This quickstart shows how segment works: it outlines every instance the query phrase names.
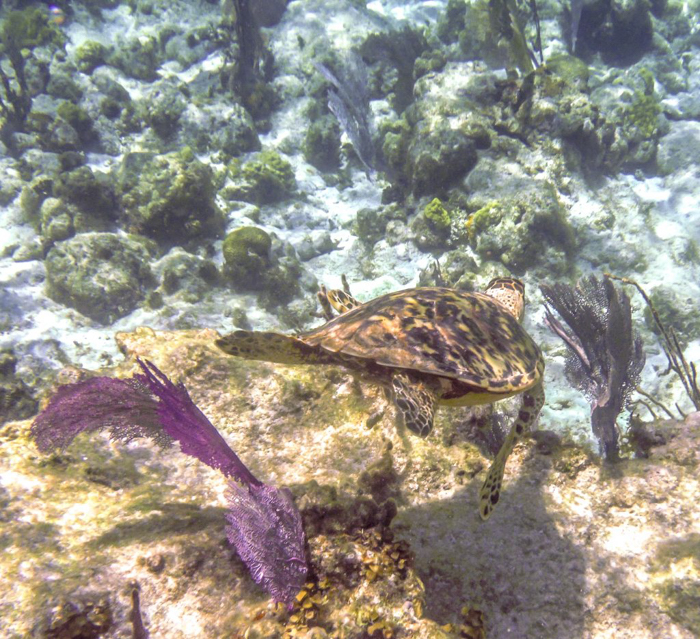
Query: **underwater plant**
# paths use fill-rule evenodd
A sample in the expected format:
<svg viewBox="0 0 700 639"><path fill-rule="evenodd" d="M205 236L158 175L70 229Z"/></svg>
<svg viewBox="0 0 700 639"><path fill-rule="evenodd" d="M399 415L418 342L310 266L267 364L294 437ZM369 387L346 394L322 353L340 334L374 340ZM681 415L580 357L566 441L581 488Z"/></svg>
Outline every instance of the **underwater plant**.
<svg viewBox="0 0 700 639"><path fill-rule="evenodd" d="M686 361L677 333L672 327L666 327L651 299L644 289L634 280L606 273L606 277L619 281L623 284L634 286L642 296L650 311L655 324L663 339L662 347L667 358L669 366L669 371L673 371L679 378L689 399L692 403L696 411L700 411L700 387L698 383L698 375L695 363ZM676 407L682 418L687 417L677 404ZM657 401L653 402L660 405L670 416L670 412Z"/></svg>
<svg viewBox="0 0 700 639"><path fill-rule="evenodd" d="M175 441L179 442L182 452L196 458L234 480L230 484L227 535L256 582L277 601L290 605L305 582L308 569L305 547L305 537L299 512L288 489L266 485L255 477L227 444L217 430L193 402L183 383L175 384L151 362L136 359L143 372L128 379L94 377L77 383L61 386L32 424L31 434L41 452L50 452L67 447L78 434L108 428L112 440L130 441L143 436L149 437L163 448Z"/></svg>
<svg viewBox="0 0 700 639"><path fill-rule="evenodd" d="M591 404L592 429L600 444L601 452L607 460L616 460L619 455L619 437L616 420L620 412L628 403L630 393L637 385L645 360L641 338L632 327L630 300L624 290L618 290L607 276L600 280L594 276L581 279L574 288L560 282L553 285L541 285L540 289L546 301L545 324L565 342L569 350L565 371L568 381L585 395ZM555 318L550 306L560 315L570 330L565 329L561 322Z"/></svg>
<svg viewBox="0 0 700 639"><path fill-rule="evenodd" d="M46 12L38 7L29 7L22 10L13 10L8 13L0 26L0 140L12 151L17 152L13 140L13 134L24 130L25 122L32 106L32 99L29 88L26 71L27 60L31 57L30 52L33 47L44 45L58 47L63 44L64 38L57 26L49 20ZM9 61L8 67L3 67L3 57Z"/></svg>
<svg viewBox="0 0 700 639"><path fill-rule="evenodd" d="M375 151L372 136L372 131L367 83L367 69L359 55L353 54L346 58L342 72L338 76L321 63L314 63L315 67L334 88L330 89L328 93L328 108L334 115L352 143L354 149L369 175L375 169Z"/></svg>

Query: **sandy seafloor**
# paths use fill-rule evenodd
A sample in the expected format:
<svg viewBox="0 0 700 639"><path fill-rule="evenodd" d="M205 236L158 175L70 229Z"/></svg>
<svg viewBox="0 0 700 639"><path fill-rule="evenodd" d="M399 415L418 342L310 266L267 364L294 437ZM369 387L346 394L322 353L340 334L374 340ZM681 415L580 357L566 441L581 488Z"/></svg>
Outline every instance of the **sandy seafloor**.
<svg viewBox="0 0 700 639"><path fill-rule="evenodd" d="M365 11L341 1L293 0L279 24L268 31L268 45L275 55L277 72L273 85L284 98L271 117L271 130L259 137L264 149L281 149L294 168L299 196L273 205L261 205L258 225L296 248L313 232L328 231L336 248L302 263L318 282L338 288L342 273L349 278L353 292L361 301L392 290L417 285L421 271L431 266L436 255L418 250L410 240L393 245L381 240L375 245L372 261L373 278L364 278L362 264L367 254L350 228L358 209L380 206L383 180L368 177L356 160L344 168L350 180L343 188L327 184L316 169L305 161L299 149L305 123L301 114L305 99L293 43L300 33L309 41L317 37L341 52L351 47L379 25L430 24L444 11L445 3L439 0L424 2L371 2ZM686 138L681 162L666 176L640 171L610 173L589 181L576 172L568 176L568 192L558 194L581 241L574 257L574 270L583 275L607 270L614 257L630 254L643 255L646 266L641 272L630 269L616 274L637 279L650 293L659 287L675 293L687 316L697 316L700 309L700 264L681 258L689 241L700 242L700 128L697 115L683 115L684 104L700 104L700 43L683 52L682 72L688 89L679 96L657 89L662 108L677 115L667 121L665 136ZM24 220L18 197L0 210L0 276L3 325L0 347L12 349L17 359L17 376L32 384L48 369L57 371L67 363L90 370L115 366L124 360L113 335L145 326L158 330L209 328L224 333L232 329L231 308L244 308L252 328L290 330L273 314L258 308L255 296L218 286L197 303L187 303L177 296L165 297L165 310L140 308L110 325L102 325L44 296L45 269L41 260L15 261L16 248L31 242L37 230ZM590 432L588 403L564 377L564 348L545 327L537 277L524 274L529 296L524 325L545 350L547 402L540 418L540 427L557 432L595 452L597 447ZM153 14L133 13L125 5L102 10L103 20L95 20L78 4L74 17L63 26L69 54L87 39L107 43L154 32L166 22L186 29L219 20L220 8L214 4L192 1L160 5ZM667 361L655 336L643 318L644 306L639 296L632 295L635 325L643 337L647 356L640 386L668 405L679 404L687 413L692 408L675 376L666 374ZM222 53L216 51L184 71L175 61L164 62L153 85L123 77L111 68L135 100L175 75L200 91L215 83ZM559 24L552 11L543 19L544 57L566 51ZM460 85L467 67L449 60L441 81L444 93ZM220 198L220 205L227 217L227 231L251 223L245 208L234 210ZM88 154L86 163L98 172L118 166L121 155ZM700 335L686 335L686 360L700 362ZM0 177L11 182L20 180L10 157L0 157ZM589 61L592 76L602 85L610 69L597 57ZM371 107L380 119L389 106L379 99ZM615 223L603 230L596 221L612 212ZM221 239L213 242L214 261L222 264ZM640 636L609 628L607 633L580 636ZM653 49L637 64L652 63L662 53ZM144 150L136 135L131 137L128 150ZM506 636L565 636L553 634L523 634L516 630ZM699 9L684 3L685 16ZM151 264L156 276L164 258ZM688 636L685 630L657 636ZM221 108L226 109L228 99L220 94ZM279 481L290 480L288 473L280 472ZM535 159L546 164L551 158L544 156ZM650 419L642 409L640 417Z"/></svg>

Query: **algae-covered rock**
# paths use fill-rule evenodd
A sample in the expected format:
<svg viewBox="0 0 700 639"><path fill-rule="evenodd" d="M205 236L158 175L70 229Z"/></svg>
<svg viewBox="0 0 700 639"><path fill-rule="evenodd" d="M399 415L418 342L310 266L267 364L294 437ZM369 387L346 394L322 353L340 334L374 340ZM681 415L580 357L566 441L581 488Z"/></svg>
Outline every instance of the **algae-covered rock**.
<svg viewBox="0 0 700 639"><path fill-rule="evenodd" d="M387 99L396 113L401 114L413 100L413 87L416 76L414 70L415 60L429 48L423 30L404 25L403 28L373 32L369 34L359 48L359 52L363 60L373 66L370 81L370 90L379 94Z"/></svg>
<svg viewBox="0 0 700 639"><path fill-rule="evenodd" d="M129 77L149 82L157 79L157 70L160 65L159 46L155 37L148 35L142 35L117 45L113 54L109 57L108 62L119 69Z"/></svg>
<svg viewBox="0 0 700 639"><path fill-rule="evenodd" d="M296 181L293 168L290 163L276 152L271 150L264 150L242 166L234 165L231 168L232 177L236 183L230 194L232 199L236 198L260 204L269 204L278 202L290 196L296 188Z"/></svg>
<svg viewBox="0 0 700 639"><path fill-rule="evenodd" d="M6 14L0 27L4 49L10 58L24 49L31 49L38 46L47 46L54 49L64 45L65 37L59 27L49 19L48 12L37 6L31 6L24 9L11 11Z"/></svg>
<svg viewBox="0 0 700 639"><path fill-rule="evenodd" d="M93 172L89 166L81 166L74 169L60 173L55 180L53 188L53 195L74 206L86 216L94 218L98 224L115 219L116 215L116 199L110 175L100 172ZM79 227L85 229L90 228L90 222L85 222Z"/></svg>
<svg viewBox="0 0 700 639"><path fill-rule="evenodd" d="M223 243L223 255L227 271L232 280L242 287L254 287L258 281L259 276L271 266L271 253L272 241L268 233L258 227L242 227L233 231L226 236Z"/></svg>
<svg viewBox="0 0 700 639"><path fill-rule="evenodd" d="M82 97L83 92L79 85L74 81L69 71L61 69L51 74L46 90L48 94L56 98L76 102Z"/></svg>
<svg viewBox="0 0 700 639"><path fill-rule="evenodd" d="M210 153L215 150L221 151L223 159L240 156L245 153L260 150L261 144L252 118L242 105L234 104L223 107L219 104L213 105L190 105L180 116L178 124L180 140L199 152Z"/></svg>
<svg viewBox="0 0 700 639"><path fill-rule="evenodd" d="M553 250L552 257L562 270L566 270L568 262L567 256L575 249L575 236L563 206L559 201L553 188L545 184L538 184L517 194L486 202L467 219L466 226L467 237L479 255L486 259L500 261L514 272L522 272L546 259L549 251Z"/></svg>
<svg viewBox="0 0 700 639"><path fill-rule="evenodd" d="M585 62L576 56L561 53L552 56L548 56L546 62L546 67L547 71L564 80L569 86L576 87L586 87L590 74L588 66Z"/></svg>
<svg viewBox="0 0 700 639"><path fill-rule="evenodd" d="M449 230L451 223L451 218L449 213L439 198L433 198L426 206L423 211L423 215L429 224L430 224L436 229L442 231Z"/></svg>
<svg viewBox="0 0 700 639"><path fill-rule="evenodd" d="M46 138L46 148L51 151L60 153L65 152L78 151L82 146L78 132L72 125L61 118L56 118L51 125Z"/></svg>
<svg viewBox="0 0 700 639"><path fill-rule="evenodd" d="M299 280L303 271L297 260L291 257L279 257L273 254L273 238L262 229L250 226L237 228L227 235L223 242L224 274L234 288L241 290L255 291L259 293L259 302L268 309L290 301L299 291Z"/></svg>
<svg viewBox="0 0 700 639"><path fill-rule="evenodd" d="M51 195L54 188L54 180L46 174L40 174L23 187L19 199L20 208L26 220L36 226L38 223L38 217L41 205L44 200Z"/></svg>
<svg viewBox="0 0 700 639"><path fill-rule="evenodd" d="M337 248L338 242L334 241L329 231L317 230L304 236L301 242L295 246L298 255L301 260L305 261L321 255L329 253Z"/></svg>
<svg viewBox="0 0 700 639"><path fill-rule="evenodd" d="M16 374L17 357L10 349L1 349L0 354L0 425L8 421L26 419L37 413L38 402L31 388L20 378Z"/></svg>
<svg viewBox="0 0 700 639"><path fill-rule="evenodd" d="M145 122L152 127L158 136L165 139L169 138L177 131L180 118L186 107L185 101L179 91L173 87L167 86L142 100L140 111Z"/></svg>
<svg viewBox="0 0 700 639"><path fill-rule="evenodd" d="M93 320L107 324L131 312L143 299L155 284L148 264L156 248L142 238L105 233L85 233L54 245L46 257L46 293L51 299L77 310Z"/></svg>
<svg viewBox="0 0 700 639"><path fill-rule="evenodd" d="M476 147L473 140L462 132L439 124L434 127L426 121L421 121L416 126L408 152L409 163L411 167L413 190L415 196L438 192L465 176L477 163Z"/></svg>
<svg viewBox="0 0 700 639"><path fill-rule="evenodd" d="M407 218L405 208L395 204L391 204L377 208L363 208L358 210L353 228L354 232L357 236L366 246L371 247L377 242L387 236L387 227L393 221L405 222Z"/></svg>
<svg viewBox="0 0 700 639"><path fill-rule="evenodd" d="M388 173L394 180L403 179L410 182L410 174L406 176L410 169L407 165L408 155L408 149L411 139L411 127L405 117L395 121L383 123L380 130L382 137L382 156Z"/></svg>
<svg viewBox="0 0 700 639"><path fill-rule="evenodd" d="M161 270L161 284L160 289L164 295L176 295L185 302L194 303L204 298L209 291L219 282L220 275L216 265L210 260L185 252L181 247L175 247L160 262Z"/></svg>
<svg viewBox="0 0 700 639"><path fill-rule="evenodd" d="M119 171L118 182L124 216L130 230L150 237L164 244L186 246L205 238L217 237L224 231L224 217L215 202L213 175L211 168L194 158L187 159L184 154L176 153L157 156L147 153L130 153L125 156Z"/></svg>
<svg viewBox="0 0 700 639"><path fill-rule="evenodd" d="M56 109L57 115L71 126L75 131L83 144L89 142L94 138L95 134L93 127L93 121L84 109L72 102L64 101Z"/></svg>
<svg viewBox="0 0 700 639"><path fill-rule="evenodd" d="M427 250L443 248L447 245L450 235L452 224L452 214L445 206L439 198L434 198L423 208L422 213L415 217L411 225L414 241L420 250Z"/></svg>
<svg viewBox="0 0 700 639"><path fill-rule="evenodd" d="M76 65L79 71L90 75L98 66L105 64L109 52L106 46L99 42L92 40L87 40L77 47L74 55Z"/></svg>
<svg viewBox="0 0 700 639"><path fill-rule="evenodd" d="M74 235L75 232L73 224L73 220L76 215L77 211L76 207L58 198L50 197L43 201L40 211L40 230L45 243L50 245L58 241L64 240Z"/></svg>
<svg viewBox="0 0 700 639"><path fill-rule="evenodd" d="M311 122L304 139L303 150L306 161L322 171L336 170L340 164L340 156L339 129L336 118L325 116Z"/></svg>

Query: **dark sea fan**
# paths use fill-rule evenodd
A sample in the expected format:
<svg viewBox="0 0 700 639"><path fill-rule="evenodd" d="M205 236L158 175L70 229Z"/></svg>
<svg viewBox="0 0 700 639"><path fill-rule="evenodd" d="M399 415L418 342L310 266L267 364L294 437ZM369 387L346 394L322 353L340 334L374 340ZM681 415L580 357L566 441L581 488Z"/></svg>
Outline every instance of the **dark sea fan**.
<svg viewBox="0 0 700 639"><path fill-rule="evenodd" d="M347 56L341 71L336 75L325 65L318 63L313 63L317 70L333 85L328 94L328 108L334 115L352 143L357 154L368 174L374 170L375 152L372 134L371 118L367 85L367 70L360 56L354 53Z"/></svg>
<svg viewBox="0 0 700 639"><path fill-rule="evenodd" d="M41 451L48 452L64 448L80 433L109 428L111 438L126 441L142 436L150 437L163 446L178 440L182 451L239 482L230 482L230 507L227 530L229 539L257 582L277 600L290 605L306 579L308 568L305 551L305 537L300 514L289 491L264 484L249 471L202 412L196 407L182 383L175 384L152 363L137 360L143 372L128 380L99 377L61 387L33 423L31 433Z"/></svg>
<svg viewBox="0 0 700 639"><path fill-rule="evenodd" d="M599 280L594 275L579 281L575 288L559 283L540 287L547 303L545 324L567 344L569 352L565 370L567 379L588 398L591 405L591 419L593 432L599 440L602 454L608 459L617 459L619 451L616 418L627 403L631 392L637 384L645 361L641 338L632 328L630 300L625 292L617 289L608 277ZM569 331L556 319L549 306L557 312L568 326Z"/></svg>

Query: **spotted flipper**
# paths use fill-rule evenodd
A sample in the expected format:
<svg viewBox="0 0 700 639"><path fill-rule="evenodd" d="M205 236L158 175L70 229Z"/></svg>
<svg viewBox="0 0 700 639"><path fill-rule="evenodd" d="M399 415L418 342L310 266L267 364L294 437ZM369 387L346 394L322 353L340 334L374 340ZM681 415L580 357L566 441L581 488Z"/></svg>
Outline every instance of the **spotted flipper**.
<svg viewBox="0 0 700 639"><path fill-rule="evenodd" d="M324 285L321 285L317 296L322 309L324 318L329 321L334 317L333 310L334 308L340 315L356 307L362 305L348 291L339 289L327 290Z"/></svg>
<svg viewBox="0 0 700 639"><path fill-rule="evenodd" d="M351 295L345 291L340 289L334 289L327 292L327 298L334 309L341 314L361 305L362 304Z"/></svg>
<svg viewBox="0 0 700 639"><path fill-rule="evenodd" d="M418 435L424 437L430 434L433 427L433 421L437 398L434 392L421 383L414 380L405 374L394 374L392 378L392 390L395 404L407 428Z"/></svg>
<svg viewBox="0 0 700 639"><path fill-rule="evenodd" d="M523 437L535 421L544 403L545 396L543 386L541 382L534 387L524 393L520 412L491 466L479 494L479 509L482 520L487 520L491 514L500 497L505 466L508 458L515 446Z"/></svg>
<svg viewBox="0 0 700 639"><path fill-rule="evenodd" d="M270 332L263 332L238 330L218 339L215 343L220 349L229 354L246 359L259 360L287 364L300 364L325 363L326 356L318 349L293 336Z"/></svg>

